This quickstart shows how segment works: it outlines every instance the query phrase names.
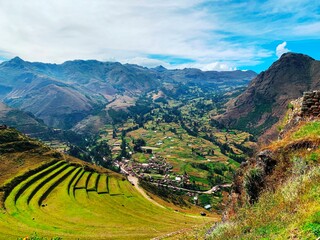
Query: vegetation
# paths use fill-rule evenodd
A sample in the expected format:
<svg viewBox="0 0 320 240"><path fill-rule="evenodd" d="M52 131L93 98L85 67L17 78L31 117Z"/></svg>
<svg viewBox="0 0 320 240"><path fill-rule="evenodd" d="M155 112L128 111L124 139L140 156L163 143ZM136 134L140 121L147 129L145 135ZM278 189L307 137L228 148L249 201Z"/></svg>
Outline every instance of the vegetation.
<svg viewBox="0 0 320 240"><path fill-rule="evenodd" d="M6 197L0 208L0 234L2 238L13 239L29 237L28 239L83 239L112 238L121 239L125 238L136 239L147 239L214 220L214 218L197 216L197 217L175 212L168 208L162 208L151 202L139 193L133 185L121 176L76 159L65 156L66 160L54 159L50 149L40 152L43 146L38 145L39 150L31 149L26 149L22 152L11 152L1 156L0 170L7 168L5 163L12 162L11 166L15 166L10 175L0 176L0 195ZM7 141L15 140L17 145L20 139L27 141L27 137L19 134L14 130L6 130L12 138L1 137ZM23 157L23 164L14 161L16 153ZM43 161L37 161L36 156L42 157ZM6 133L1 130L0 137Z"/></svg>
<svg viewBox="0 0 320 240"><path fill-rule="evenodd" d="M303 122L287 133L283 139L276 142L267 147L277 158L276 164L273 170L266 174L256 167L249 167L245 176L243 184L250 204L245 204L238 208L236 215L231 216L229 220L225 222L217 224L207 232L208 238L213 239L316 239L320 237L320 207L319 203L320 199L320 173L319 124L319 120L308 122Z"/></svg>
<svg viewBox="0 0 320 240"><path fill-rule="evenodd" d="M314 121L316 122L311 122L307 123L299 128L293 135L293 139L297 139L304 138L307 136L312 137L316 137L320 136L320 121Z"/></svg>
<svg viewBox="0 0 320 240"><path fill-rule="evenodd" d="M34 233L30 236L27 236L23 238L18 238L18 240L49 240L48 238L39 236L36 232ZM50 240L62 240L62 238L58 237L54 237L50 238Z"/></svg>

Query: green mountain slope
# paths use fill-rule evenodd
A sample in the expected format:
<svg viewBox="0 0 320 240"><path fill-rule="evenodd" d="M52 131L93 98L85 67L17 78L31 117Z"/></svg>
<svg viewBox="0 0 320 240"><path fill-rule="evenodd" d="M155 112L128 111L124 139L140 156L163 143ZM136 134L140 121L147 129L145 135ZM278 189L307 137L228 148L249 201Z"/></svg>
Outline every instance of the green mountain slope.
<svg viewBox="0 0 320 240"><path fill-rule="evenodd" d="M58 236L64 239L148 239L182 229L188 229L195 225L203 224L215 220L214 218L188 215L163 207L159 207L141 195L132 184L123 177L110 171L55 152L45 146L40 142L32 140L12 129L1 129L0 134L0 149L1 153L0 162L0 195L1 199L0 212L0 239L15 239L32 235L35 232L41 236L50 237Z"/></svg>
<svg viewBox="0 0 320 240"><path fill-rule="evenodd" d="M93 60L84 61L82 60L68 61L62 64L48 64L36 62L28 62L17 57L9 61L4 62L0 64L0 99L9 106L33 113L36 117L42 119L48 126L58 128L69 129L85 118L96 115L108 104L123 98L132 98L134 102L140 95L164 88L171 90L185 84L208 85L217 87L242 86L248 83L256 74L252 71L242 72L244 71L216 72L212 71L204 72L198 69L169 70L162 68L150 69L136 65L124 64L113 62L101 62Z"/></svg>
<svg viewBox="0 0 320 240"><path fill-rule="evenodd" d="M43 121L36 118L30 113L27 113L20 110L11 108L2 103L0 103L0 124L4 125L4 124L9 126L15 128L24 133L32 136L47 135L49 134L50 130L43 122Z"/></svg>

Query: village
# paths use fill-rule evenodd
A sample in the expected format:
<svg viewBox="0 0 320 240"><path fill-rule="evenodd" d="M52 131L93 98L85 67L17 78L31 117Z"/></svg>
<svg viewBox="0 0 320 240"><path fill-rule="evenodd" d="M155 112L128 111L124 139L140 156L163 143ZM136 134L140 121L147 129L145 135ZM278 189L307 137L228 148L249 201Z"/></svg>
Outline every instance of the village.
<svg viewBox="0 0 320 240"><path fill-rule="evenodd" d="M153 183L176 187L190 188L192 184L191 183L188 174L180 175L173 172L173 167L164 159L158 155L154 154L148 159L148 163L140 163L133 160L126 159L122 159L122 161L115 161L115 165L120 167L122 173L126 175L131 175L136 177Z"/></svg>

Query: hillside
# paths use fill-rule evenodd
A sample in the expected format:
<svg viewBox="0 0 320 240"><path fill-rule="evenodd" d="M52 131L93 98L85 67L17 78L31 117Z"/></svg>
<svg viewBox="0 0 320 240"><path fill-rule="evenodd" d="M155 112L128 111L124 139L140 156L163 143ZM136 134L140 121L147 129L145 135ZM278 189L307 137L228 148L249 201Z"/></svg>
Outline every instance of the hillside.
<svg viewBox="0 0 320 240"><path fill-rule="evenodd" d="M12 129L0 129L0 192L1 198L0 213L0 237L6 239L15 239L33 235L49 237L60 237L64 239L146 239L167 234L182 229L189 229L196 225L207 223L217 218L194 216L179 212L166 207L159 207L140 194L135 187L123 177L108 170L95 166L56 152L45 146L40 142L31 139Z"/></svg>
<svg viewBox="0 0 320 240"><path fill-rule="evenodd" d="M295 101L283 120L289 127L285 127L286 131L282 133L282 138L261 149L257 156L243 164L236 176L232 193L230 197L229 206L222 223L216 225L206 233L207 239L318 239L320 235L320 165L320 119L314 116L301 118L301 105Z"/></svg>
<svg viewBox="0 0 320 240"><path fill-rule="evenodd" d="M43 122L43 121L36 118L30 113L27 113L23 111L16 109L11 108L2 103L0 103L0 125L7 125L17 129L22 132L29 135L36 136L40 135L45 136L43 135L49 134L50 130L49 129Z"/></svg>
<svg viewBox="0 0 320 240"><path fill-rule="evenodd" d="M245 91L235 99L232 99L228 104L227 112L217 117L219 121L230 127L233 127L253 133L260 136L260 140L265 141L269 139L275 139L277 135L276 123L284 117L288 103L292 100L301 96L303 92L313 89L318 89L320 86L320 62L306 55L293 53L284 53L278 61L274 62L269 69L261 73L253 79Z"/></svg>
<svg viewBox="0 0 320 240"><path fill-rule="evenodd" d="M10 107L17 108L21 110L30 112L43 121L51 127L66 129L70 129L82 120L97 115L109 104L117 108L119 104L114 104L120 100L122 109L134 105L136 100L141 96L155 90L166 89L173 92L182 86L190 84L212 86L219 88L233 87L246 85L256 74L251 71L244 72L242 71L220 72L211 71L205 72L198 69L168 70L162 67L150 69L136 65L122 64L115 62L101 62L94 60L83 61L83 60L68 61L62 64L48 64L36 62L28 62L17 57L9 61L0 64L0 99ZM126 104L126 100L121 99L131 98L131 105ZM82 127L77 126L76 129Z"/></svg>

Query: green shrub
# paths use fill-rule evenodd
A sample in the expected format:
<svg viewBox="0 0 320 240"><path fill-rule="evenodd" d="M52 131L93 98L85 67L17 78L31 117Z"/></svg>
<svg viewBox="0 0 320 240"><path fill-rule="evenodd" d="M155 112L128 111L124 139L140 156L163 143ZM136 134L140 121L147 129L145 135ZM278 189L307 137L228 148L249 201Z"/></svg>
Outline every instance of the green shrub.
<svg viewBox="0 0 320 240"><path fill-rule="evenodd" d="M290 102L287 106L287 109L289 109L293 110L294 108L293 104L291 103Z"/></svg>
<svg viewBox="0 0 320 240"><path fill-rule="evenodd" d="M312 217L310 222L308 222L303 226L303 230L308 232L312 232L316 237L320 237L320 212L316 212Z"/></svg>
<svg viewBox="0 0 320 240"><path fill-rule="evenodd" d="M298 131L293 134L293 138L295 139L304 138L310 136L319 136L320 134L320 121L315 121L317 122L310 122L301 127Z"/></svg>
<svg viewBox="0 0 320 240"><path fill-rule="evenodd" d="M308 160L314 161L315 162L319 160L320 160L320 157L318 153L313 152L313 154L312 152L308 158Z"/></svg>

